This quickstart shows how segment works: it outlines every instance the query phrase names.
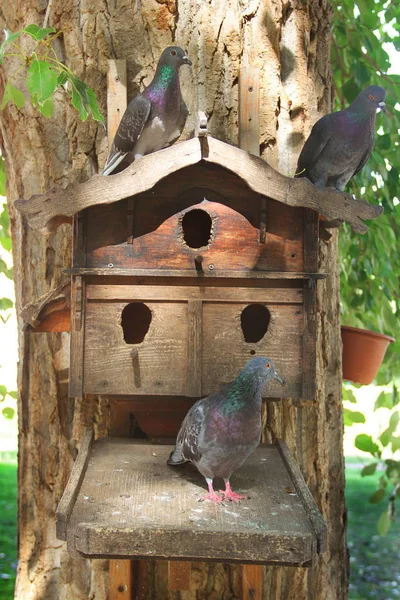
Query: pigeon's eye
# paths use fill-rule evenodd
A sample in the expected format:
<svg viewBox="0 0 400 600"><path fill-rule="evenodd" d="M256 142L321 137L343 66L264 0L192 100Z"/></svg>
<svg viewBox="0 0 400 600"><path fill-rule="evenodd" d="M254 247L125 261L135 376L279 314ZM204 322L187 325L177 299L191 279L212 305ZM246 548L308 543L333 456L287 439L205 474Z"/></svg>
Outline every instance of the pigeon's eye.
<svg viewBox="0 0 400 600"><path fill-rule="evenodd" d="M265 368L270 368L270 363L267 362L265 366L267 367Z"/></svg>
<svg viewBox="0 0 400 600"><path fill-rule="evenodd" d="M176 50L171 50L171 54L172 56L176 56L177 54Z"/></svg>
<svg viewBox="0 0 400 600"><path fill-rule="evenodd" d="M369 95L369 99L371 100L375 100L374 96L373 95Z"/></svg>

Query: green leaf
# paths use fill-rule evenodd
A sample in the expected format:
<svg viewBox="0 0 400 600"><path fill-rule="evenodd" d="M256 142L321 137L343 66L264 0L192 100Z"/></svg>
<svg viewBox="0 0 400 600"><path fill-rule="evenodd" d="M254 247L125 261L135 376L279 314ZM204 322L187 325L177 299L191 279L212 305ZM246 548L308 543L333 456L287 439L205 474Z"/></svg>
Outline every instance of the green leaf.
<svg viewBox="0 0 400 600"><path fill-rule="evenodd" d="M15 410L11 407L6 407L2 409L2 413L4 417L8 419L12 419L13 418L15 414Z"/></svg>
<svg viewBox="0 0 400 600"><path fill-rule="evenodd" d="M17 399L18 395L16 391L8 391L7 394L14 399Z"/></svg>
<svg viewBox="0 0 400 600"><path fill-rule="evenodd" d="M352 389L343 386L343 399L352 403L357 403L357 400L352 390Z"/></svg>
<svg viewBox="0 0 400 600"><path fill-rule="evenodd" d="M32 97L36 97L39 103L43 102L49 98L54 92L57 86L57 75L48 62L40 60L34 60L28 70L26 83L29 91Z"/></svg>
<svg viewBox="0 0 400 600"><path fill-rule="evenodd" d="M0 395L2 398L3 401L4 399L7 394L7 390L6 386L2 385L0 385Z"/></svg>
<svg viewBox="0 0 400 600"><path fill-rule="evenodd" d="M14 304L13 303L9 298L0 298L0 310L4 311L13 307Z"/></svg>
<svg viewBox="0 0 400 600"><path fill-rule="evenodd" d="M26 26L23 31L31 36L31 37L37 41L41 40L49 34L51 33L55 33L56 31L57 30L53 27L43 28L37 25L33 24Z"/></svg>
<svg viewBox="0 0 400 600"><path fill-rule="evenodd" d="M381 392L375 402L374 409L375 410L379 408L384 407L390 409L392 409L393 405L392 399L392 395L391 393Z"/></svg>
<svg viewBox="0 0 400 600"><path fill-rule="evenodd" d="M46 117L48 118L52 117L52 116L54 112L54 98L50 97L42 103L37 105L38 110Z"/></svg>
<svg viewBox="0 0 400 600"><path fill-rule="evenodd" d="M65 84L68 80L68 78L67 74L63 71L58 75L57 83L57 87L65 85Z"/></svg>
<svg viewBox="0 0 400 600"><path fill-rule="evenodd" d="M5 38L1 45L0 46L0 65L4 59L5 51L7 44L13 41L19 37L23 31L19 31L13 34L8 30L5 30Z"/></svg>
<svg viewBox="0 0 400 600"><path fill-rule="evenodd" d="M3 97L0 109L3 110L8 103L11 102L15 104L19 110L25 104L25 99L21 91L16 88L7 82L5 86Z"/></svg>
<svg viewBox="0 0 400 600"><path fill-rule="evenodd" d="M377 523L377 529L379 534L383 536L387 535L390 529L392 523L387 510L386 512L382 513Z"/></svg>
<svg viewBox="0 0 400 600"><path fill-rule="evenodd" d="M365 423L366 420L364 414L358 411L353 411L349 409L345 408L343 409L344 419L344 423L346 426L350 426L354 423Z"/></svg>
<svg viewBox="0 0 400 600"><path fill-rule="evenodd" d="M375 473L378 463L374 462L376 463L371 463L368 465L367 465L362 469L361 474L362 477L372 475Z"/></svg>
<svg viewBox="0 0 400 600"><path fill-rule="evenodd" d="M72 95L71 100L74 107L78 110L80 117L82 121L86 121L89 113L87 109L88 99L86 88L87 88L86 84L77 78L75 77L70 79L72 87Z"/></svg>
<svg viewBox="0 0 400 600"><path fill-rule="evenodd" d="M95 120L100 122L104 124L104 117L101 113L98 105L96 96L93 90L89 87L88 86L87 95L88 93L89 103L89 107L91 112L94 119Z"/></svg>
<svg viewBox="0 0 400 600"><path fill-rule="evenodd" d="M372 437L366 434L359 434L355 439L355 447L365 452L370 452L368 453L374 454L378 452L379 448L376 443L373 442Z"/></svg>
<svg viewBox="0 0 400 600"><path fill-rule="evenodd" d="M386 462L387 466L386 472L386 476L390 482L394 485L397 485L400 481L400 462L392 460L388 460L384 462Z"/></svg>
<svg viewBox="0 0 400 600"><path fill-rule="evenodd" d="M384 489L378 489L369 497L368 502L374 504L381 502L385 497L386 494L385 493Z"/></svg>
<svg viewBox="0 0 400 600"><path fill-rule="evenodd" d="M392 436L391 440L392 452L393 453L394 453L399 450L400 450L400 436L398 437Z"/></svg>

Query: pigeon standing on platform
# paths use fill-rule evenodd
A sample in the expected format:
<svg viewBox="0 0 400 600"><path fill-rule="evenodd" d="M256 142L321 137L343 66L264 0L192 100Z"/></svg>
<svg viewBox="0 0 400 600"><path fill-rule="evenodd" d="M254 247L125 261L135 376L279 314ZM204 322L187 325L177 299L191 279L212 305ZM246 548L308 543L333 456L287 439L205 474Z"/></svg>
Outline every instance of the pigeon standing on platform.
<svg viewBox="0 0 400 600"><path fill-rule="evenodd" d="M284 382L277 373L271 360L262 356L250 360L237 378L222 390L196 402L186 415L177 437L176 447L167 461L169 465L177 465L191 461L205 478L210 492L203 498L219 503L224 500L237 501L246 497L232 491L229 480L233 472L239 468L259 444L262 430L261 416L262 390L265 383L271 379L277 379L283 386ZM225 483L225 492L216 493L213 488L213 477L221 477Z"/></svg>
<svg viewBox="0 0 400 600"><path fill-rule="evenodd" d="M332 187L338 191L342 192L348 181L364 167L370 157L375 141L375 125L377 108L386 112L385 98L387 92L381 87L373 85L366 88L361 92L349 107L344 110L326 115L315 124L303 148L298 161L296 176L308 178L317 188Z"/></svg>
<svg viewBox="0 0 400 600"><path fill-rule="evenodd" d="M183 64L191 65L192 63L181 48L172 46L165 49L159 60L154 78L147 88L130 102L122 118L114 139L112 147L103 170L103 175L110 175L122 161L128 153L132 153L135 159L163 148L174 143L182 133L188 114L188 110L181 94L179 78L179 69Z"/></svg>

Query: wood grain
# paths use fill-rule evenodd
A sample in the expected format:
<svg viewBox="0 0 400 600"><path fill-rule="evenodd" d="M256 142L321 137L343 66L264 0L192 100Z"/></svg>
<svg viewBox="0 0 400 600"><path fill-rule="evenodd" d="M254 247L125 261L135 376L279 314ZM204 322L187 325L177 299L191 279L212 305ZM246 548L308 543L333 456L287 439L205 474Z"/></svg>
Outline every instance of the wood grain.
<svg viewBox="0 0 400 600"><path fill-rule="evenodd" d="M72 276L71 289L71 328L70 351L70 366L69 389L69 395L71 398L76 397L82 397L83 393L84 361L84 354L85 332L84 322L86 309L85 288L85 282L81 275Z"/></svg>
<svg viewBox="0 0 400 600"><path fill-rule="evenodd" d="M107 121L108 143L109 152L110 151L114 137L122 117L127 107L127 77L126 60L108 59L107 87Z"/></svg>
<svg viewBox="0 0 400 600"><path fill-rule="evenodd" d="M316 534L311 526L299 492L289 494L286 490L294 485L278 449L274 446L261 445L232 477L233 487L248 494L250 498L234 505L215 505L208 502L197 502L206 489L204 479L192 465L174 470L165 463L173 446L138 444L133 440L117 438L103 438L94 442L84 480L76 487L77 498L68 525L68 548L74 555L90 557L133 557L191 559L219 561L309 565L316 550Z"/></svg>
<svg viewBox="0 0 400 600"><path fill-rule="evenodd" d="M188 300L187 307L187 361L186 384L186 395L189 397L200 397L202 393L202 352L203 354L202 340L203 326L202 321L203 307L202 300L197 299L195 300Z"/></svg>
<svg viewBox="0 0 400 600"><path fill-rule="evenodd" d="M292 272L270 271L225 271L215 270L205 273L205 277L201 279L195 269L191 270L165 269L120 269L111 267L109 268L81 268L63 269L64 273L76 275L81 275L101 277L162 277L166 278L170 277L191 278L195 277L203 283L208 279L220 279L239 278L243 280L248 280L252 279L257 280L276 280L277 286L280 280L313 279L325 279L328 275L324 273Z"/></svg>
<svg viewBox="0 0 400 600"><path fill-rule="evenodd" d="M71 515L76 499L80 487L85 474L89 458L89 454L94 435L92 429L88 429L85 434L80 447L77 458L75 462L65 490L56 510L56 534L58 539L63 540L67 540L67 525Z"/></svg>
<svg viewBox="0 0 400 600"><path fill-rule="evenodd" d="M110 560L109 567L109 577L110 581L109 586L109 600L131 600L132 596L133 581L132 566L132 562L129 560Z"/></svg>
<svg viewBox="0 0 400 600"><path fill-rule="evenodd" d="M239 80L239 145L241 149L247 151L256 156L260 156L259 135L259 69L255 67L242 67L240 71Z"/></svg>
<svg viewBox="0 0 400 600"><path fill-rule="evenodd" d="M384 209L380 206L372 206L364 201L353 199L350 194L336 191L330 188L318 189L305 178L289 178L277 172L263 160L226 143L210 137L204 138L208 143L201 145L198 137L185 141L141 158L121 173L107 177L96 175L87 182L80 184L69 184L65 189L53 188L43 195L34 195L28 200L16 200L15 207L25 215L31 227L49 232L59 225L60 217L71 217L76 213L91 206L113 203L149 190L165 177L188 166L204 161L216 165L233 172L243 179L253 191L278 201L289 206L311 208L330 220L344 218L356 232L365 233L369 228L362 220L378 217Z"/></svg>
<svg viewBox="0 0 400 600"><path fill-rule="evenodd" d="M264 573L263 569L260 565L244 564L242 567L242 591L241 600L262 600L263 596L263 577Z"/></svg>

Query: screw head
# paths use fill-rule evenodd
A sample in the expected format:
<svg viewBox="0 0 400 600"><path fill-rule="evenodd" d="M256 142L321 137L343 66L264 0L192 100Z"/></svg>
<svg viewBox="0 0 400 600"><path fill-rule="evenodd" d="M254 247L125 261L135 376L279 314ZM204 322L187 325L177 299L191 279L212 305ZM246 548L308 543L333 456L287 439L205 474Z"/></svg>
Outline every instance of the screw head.
<svg viewBox="0 0 400 600"><path fill-rule="evenodd" d="M209 270L211 271L215 269L215 268L214 264L210 264L208 267Z"/></svg>
<svg viewBox="0 0 400 600"><path fill-rule="evenodd" d="M114 264L113 266L113 263L109 262L111 263L107 263L109 264L107 265L109 268L113 268Z"/></svg>

